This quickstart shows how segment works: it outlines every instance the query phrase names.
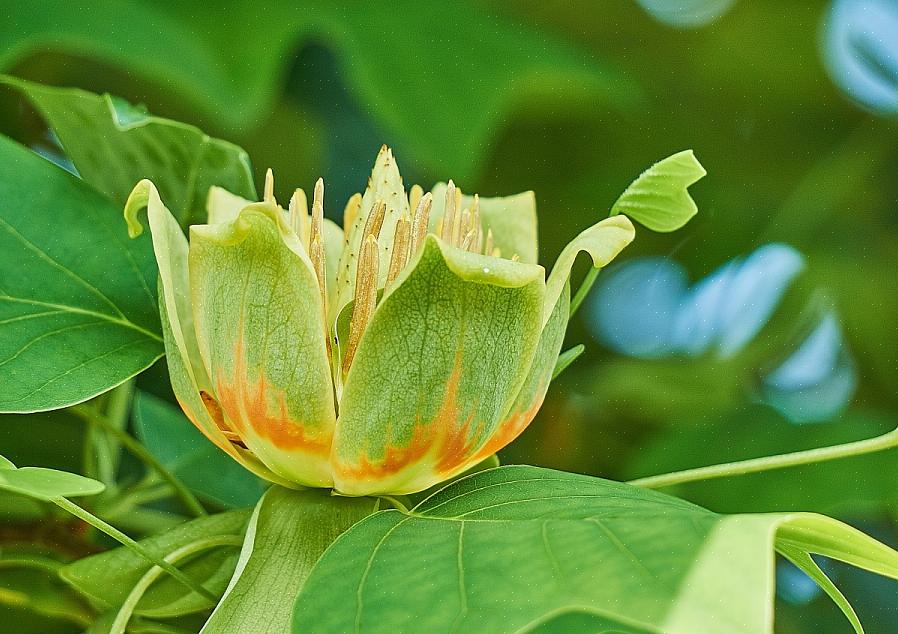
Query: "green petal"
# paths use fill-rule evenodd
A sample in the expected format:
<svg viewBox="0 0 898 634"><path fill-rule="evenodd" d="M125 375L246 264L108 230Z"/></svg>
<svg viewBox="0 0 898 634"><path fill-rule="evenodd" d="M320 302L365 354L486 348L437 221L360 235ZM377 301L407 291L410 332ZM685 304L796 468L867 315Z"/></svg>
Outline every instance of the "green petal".
<svg viewBox="0 0 898 634"><path fill-rule="evenodd" d="M138 236L144 231L136 215L146 207L152 237L154 250L161 280L160 302L164 302L166 306L162 322L169 321L171 338L180 354L186 357L185 369L192 381L201 389L208 389L209 382L204 370L194 334L188 275L188 242L177 221L161 200L154 184L148 180L142 180L134 188L125 205L124 215L128 225L129 235L133 238Z"/></svg>
<svg viewBox="0 0 898 634"><path fill-rule="evenodd" d="M542 405L552 379L553 374L564 339L568 322L570 302L570 289L567 283L547 323L542 331L537 348L526 379L509 411L505 415L490 441L480 450L479 457L484 458L502 449L518 437L532 421Z"/></svg>
<svg viewBox="0 0 898 634"><path fill-rule="evenodd" d="M479 197L480 214L484 233L491 229L494 237L494 245L500 249L502 256L509 259L517 254L522 262L536 264L538 259L537 218L535 193L530 190L519 194L502 197ZM433 202L431 216L431 231L435 230L437 223L444 213L446 184L438 183L432 188ZM473 196L463 195L461 209L470 208L473 204Z"/></svg>
<svg viewBox="0 0 898 634"><path fill-rule="evenodd" d="M188 255L188 243L176 220L161 201L155 186L145 179L135 187L126 204L124 212L132 238L144 231L136 216L146 206L153 240L153 246L160 272L159 291L160 313L168 367L173 390L182 409L194 425L217 446L260 477L283 484L288 483L273 474L251 455L229 441L209 413L200 396L200 390L211 391L211 386L200 355L193 325L193 312L190 298L187 261Z"/></svg>
<svg viewBox="0 0 898 634"><path fill-rule="evenodd" d="M610 215L624 214L655 231L666 232L677 230L687 223L697 212L697 206L688 193L687 188L702 178L706 172L691 150L686 150L659 161L645 171L626 189L613 206Z"/></svg>
<svg viewBox="0 0 898 634"><path fill-rule="evenodd" d="M527 376L540 334L544 288L542 267L473 254L444 245L431 235L420 253L375 311L347 376L333 450L335 486L340 492L351 495L416 492L456 475L482 459L481 451L504 419Z"/></svg>
<svg viewBox="0 0 898 634"><path fill-rule="evenodd" d="M209 190L207 198L206 207L208 218L208 224L217 224L231 222L235 220L243 208L254 202L232 193L225 189L217 186L212 186Z"/></svg>
<svg viewBox="0 0 898 634"><path fill-rule="evenodd" d="M361 206L354 222L347 230L346 247L339 261L339 271L335 296L336 300L331 308L331 316L337 316L341 309L353 299L354 293L358 258L362 242L365 225L373 205L379 200L386 202L386 212L379 239L380 248L379 285L384 286L392 253L392 242L397 221L404 215L409 215L409 203L398 167L390 149L383 145L377 158L362 199Z"/></svg>
<svg viewBox="0 0 898 634"><path fill-rule="evenodd" d="M568 244L559 256L548 278L544 312L544 323L548 321L569 279L572 266L578 254L582 251L589 253L596 268L606 267L635 237L635 230L630 220L624 216L614 216L601 221L580 233L573 241Z"/></svg>
<svg viewBox="0 0 898 634"><path fill-rule="evenodd" d="M304 486L331 486L329 457L335 419L334 396L327 356L322 299L312 265L296 235L287 226L283 213L274 205L259 203L244 208L234 222L217 225L202 225L191 227L190 281L199 347L225 420L265 465L282 477Z"/></svg>
<svg viewBox="0 0 898 634"><path fill-rule="evenodd" d="M170 323L166 316L164 297L160 289L160 298L163 332L166 351L166 359L173 391L182 410L189 420L214 444L251 472L265 480L288 487L294 486L292 482L275 474L258 460L254 454L231 442L225 437L217 421L212 416L201 396L199 389L186 365L186 358L175 345Z"/></svg>

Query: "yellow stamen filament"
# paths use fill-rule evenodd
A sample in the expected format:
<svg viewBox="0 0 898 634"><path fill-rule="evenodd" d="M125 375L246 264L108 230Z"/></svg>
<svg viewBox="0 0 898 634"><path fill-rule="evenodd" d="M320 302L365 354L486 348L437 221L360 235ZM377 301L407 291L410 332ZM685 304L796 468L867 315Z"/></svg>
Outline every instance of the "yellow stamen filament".
<svg viewBox="0 0 898 634"><path fill-rule="evenodd" d="M411 244L410 255L416 254L423 245L428 229L430 212L432 204L432 195L428 192L422 196L415 208L411 230Z"/></svg>
<svg viewBox="0 0 898 634"><path fill-rule="evenodd" d="M409 260L409 253L411 226L411 220L407 217L402 217L397 221L393 244L393 248L386 281L386 287L390 287Z"/></svg>
<svg viewBox="0 0 898 634"><path fill-rule="evenodd" d="M366 222L363 232L363 241L367 236L371 236L378 238L384 221L386 209L386 203L382 200L377 200L373 205Z"/></svg>
<svg viewBox="0 0 898 634"><path fill-rule="evenodd" d="M442 221L440 235L441 239L453 245L453 230L455 226L455 221L457 208L456 187L453 181L450 180L446 191L445 200L445 209Z"/></svg>
<svg viewBox="0 0 898 634"><path fill-rule="evenodd" d="M343 362L343 373L348 372L366 326L376 307L379 266L378 241L374 235L368 234L365 238L361 249L358 264L353 312L351 317L349 339L345 356Z"/></svg>
<svg viewBox="0 0 898 634"><path fill-rule="evenodd" d="M469 209L464 209L460 215L460 219L459 228L457 236L454 236L455 240L454 244L457 246L461 246L466 238L468 233L471 229L472 223L472 215Z"/></svg>
<svg viewBox="0 0 898 634"><path fill-rule="evenodd" d="M305 247L308 249L309 245L308 219L308 205L305 193L302 189L297 188L291 198L288 207L288 213L289 223L291 227Z"/></svg>
<svg viewBox="0 0 898 634"><path fill-rule="evenodd" d="M269 168L266 173L265 179L263 201L267 203L272 203L276 204L273 191L274 191L274 185L273 172L271 168Z"/></svg>
<svg viewBox="0 0 898 634"><path fill-rule="evenodd" d="M415 210L421 199L423 195L423 189L417 184L412 186L409 192L409 207L411 210Z"/></svg>
<svg viewBox="0 0 898 634"><path fill-rule="evenodd" d="M360 193L355 193L348 201L344 210L344 237L348 242L350 235L350 229L353 225L358 215L361 206L362 196Z"/></svg>
<svg viewBox="0 0 898 634"><path fill-rule="evenodd" d="M323 181L320 177L314 187L309 243L310 247L309 255L316 273L323 300L326 301L325 280L325 253L323 247L323 208L324 186Z"/></svg>
<svg viewBox="0 0 898 634"><path fill-rule="evenodd" d="M487 232L485 245L483 253L486 255L492 255L494 250L494 240L493 235L491 227Z"/></svg>
<svg viewBox="0 0 898 634"><path fill-rule="evenodd" d="M460 245L460 249L467 251L474 251L475 242L477 237L477 233L478 233L476 229L472 229L467 232Z"/></svg>

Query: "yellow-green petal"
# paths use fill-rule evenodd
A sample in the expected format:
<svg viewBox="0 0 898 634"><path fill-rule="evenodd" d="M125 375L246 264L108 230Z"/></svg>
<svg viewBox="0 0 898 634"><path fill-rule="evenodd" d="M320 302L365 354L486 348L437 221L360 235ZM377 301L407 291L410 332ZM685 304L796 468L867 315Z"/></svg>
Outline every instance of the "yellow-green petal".
<svg viewBox="0 0 898 634"><path fill-rule="evenodd" d="M211 386L200 356L193 326L193 314L190 297L188 275L188 243L177 221L162 202L155 187L150 181L144 180L135 187L126 204L125 215L132 238L141 235L143 228L136 216L146 207L156 257L160 273L159 292L160 313L168 367L173 390L180 405L191 422L213 443L260 477L283 484L289 484L262 465L251 455L229 441L211 416L200 395L200 390L209 391Z"/></svg>
<svg viewBox="0 0 898 634"><path fill-rule="evenodd" d="M542 405L550 384L555 366L564 340L569 315L570 299L569 284L565 286L548 321L543 329L527 377L510 409L503 417L492 437L478 453L478 458L483 459L499 451L518 437L532 421Z"/></svg>
<svg viewBox="0 0 898 634"><path fill-rule="evenodd" d="M283 213L274 205L259 203L245 207L231 224L192 226L189 260L191 292L199 347L213 386L213 392L225 422L270 470L290 481L307 486L331 486L331 474L328 460L335 421L334 397L326 349L322 299L312 265L296 235L287 226Z"/></svg>
<svg viewBox="0 0 898 634"><path fill-rule="evenodd" d="M484 235L488 230L492 230L495 246L500 249L502 257L510 259L516 254L522 262L536 264L538 259L537 218L535 194L532 190L517 194L501 197L479 197L480 214ZM433 202L431 213L431 231L435 230L437 224L444 213L446 184L440 182L432 188ZM473 196L463 195L461 209L473 207Z"/></svg>
<svg viewBox="0 0 898 634"><path fill-rule="evenodd" d="M625 216L612 216L583 231L567 245L558 258L547 281L547 285L544 312L544 323L548 321L569 279L572 266L578 254L583 250L589 254L596 268L606 267L635 237L635 230L630 220Z"/></svg>
<svg viewBox="0 0 898 634"><path fill-rule="evenodd" d="M240 211L245 207L253 203L253 202L230 192L222 187L212 186L209 190L207 198L206 207L208 218L208 224L218 224L232 221L236 219Z"/></svg>
<svg viewBox="0 0 898 634"><path fill-rule="evenodd" d="M420 253L375 311L346 379L332 454L336 490L349 495L416 492L456 475L482 459L480 453L510 409L528 374L540 335L544 288L542 267L468 253L445 245L431 235Z"/></svg>

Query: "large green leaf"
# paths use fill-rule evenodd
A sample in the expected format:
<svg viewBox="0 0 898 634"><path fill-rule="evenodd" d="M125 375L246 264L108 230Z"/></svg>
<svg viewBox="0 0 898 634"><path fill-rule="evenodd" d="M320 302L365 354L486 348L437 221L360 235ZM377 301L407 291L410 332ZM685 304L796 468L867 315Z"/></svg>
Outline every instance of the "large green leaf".
<svg viewBox="0 0 898 634"><path fill-rule="evenodd" d="M68 157L83 179L118 205L123 205L137 182L145 178L154 181L167 205L183 225L191 220L202 221L205 217L205 206L210 186L217 185L246 198L256 198L248 155L236 145L210 137L197 128L179 122L152 116L120 99L107 95L97 95L76 89L50 87L0 75L0 83L20 91L37 109L57 136Z"/></svg>
<svg viewBox="0 0 898 634"><path fill-rule="evenodd" d="M153 363L163 353L155 291L156 268L149 246L129 241L118 208L71 175L6 138L0 137L0 340L0 412L26 412L52 409L81 402L125 381Z"/></svg>
<svg viewBox="0 0 898 634"><path fill-rule="evenodd" d="M154 565L125 546L110 551L81 559L66 566L60 572L60 577L77 590L101 606L115 609L123 603L133 588ZM242 536L251 512L245 509L199 518L177 526L163 533L144 539L140 543L156 556L165 557L178 550L193 543L215 537ZM144 594L137 606L136 613L149 616L166 617L209 608L213 605L208 599L192 592L185 593L184 587L177 580L164 576ZM238 550L234 547L205 551L179 566L185 573L199 581L210 591L219 594L223 592L236 564Z"/></svg>
<svg viewBox="0 0 898 634"><path fill-rule="evenodd" d="M133 421L137 437L172 473L198 494L225 506L241 507L254 505L265 490L270 484L253 474L210 443L176 406L150 394L141 392L135 396Z"/></svg>
<svg viewBox="0 0 898 634"><path fill-rule="evenodd" d="M0 28L0 70L36 51L56 50L104 60L164 86L223 124L239 128L255 122L273 106L280 82L303 40L322 39L346 60L346 80L360 102L404 145L422 159L434 161L439 168L452 168L458 178L468 178L483 158L482 148L504 121L508 111L522 103L538 104L550 99L590 99L592 104L609 104L622 109L634 103L635 90L627 80L596 63L591 55L579 51L567 43L474 6L399 0L387 10L377 1L356 2L351 12L324 0L303 3L302 11L289 4L272 3L261 13L256 2L237 0L215 3L171 3L164 5L127 1L101 0L83 8L61 0L38 0L7 6ZM538 40L538 55L532 46Z"/></svg>
<svg viewBox="0 0 898 634"><path fill-rule="evenodd" d="M51 501L55 498L62 497L88 496L100 493L105 489L105 485L100 482L77 474L40 467L28 467L18 468L9 460L0 455L0 490L23 495L40 501Z"/></svg>
<svg viewBox="0 0 898 634"><path fill-rule="evenodd" d="M339 498L321 490L294 491L276 486L270 489L260 501L251 520L236 571L224 597L202 630L204 634L224 633L229 634L281 634L289 630L292 613L292 600L299 591L322 552L341 534L351 526L376 510L379 501L369 498Z"/></svg>
<svg viewBox="0 0 898 634"><path fill-rule="evenodd" d="M460 631L471 632L600 631L689 633L770 632L773 624L774 556L776 548L787 548L790 554L814 552L898 579L898 553L838 521L813 514L719 515L669 496L610 481L527 466L511 466L481 472L446 487L406 513L392 510L374 514L348 531L322 557L297 599L293 631Z"/></svg>

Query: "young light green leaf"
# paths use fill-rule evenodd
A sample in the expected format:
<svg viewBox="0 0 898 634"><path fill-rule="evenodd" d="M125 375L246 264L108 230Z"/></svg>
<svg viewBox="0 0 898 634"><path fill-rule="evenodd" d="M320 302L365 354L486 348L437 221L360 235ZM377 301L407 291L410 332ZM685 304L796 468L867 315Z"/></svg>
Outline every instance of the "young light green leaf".
<svg viewBox="0 0 898 634"><path fill-rule="evenodd" d="M697 212L697 206L686 189L704 176L706 172L694 155L692 150L686 150L659 161L642 173L624 192L613 205L610 215L624 214L644 225L649 229L660 232L671 232L684 226Z"/></svg>
<svg viewBox="0 0 898 634"><path fill-rule="evenodd" d="M26 467L18 468L9 460L0 455L0 490L21 494L40 501L50 501L58 497L70 497L96 495L105 489L105 485L100 482L80 475L52 469L36 467Z"/></svg>
<svg viewBox="0 0 898 634"><path fill-rule="evenodd" d="M406 513L395 510L379 512L357 524L332 545L318 563L296 601L293 632L320 631L392 632L413 629L422 631L509 632L553 631L562 625L612 626L618 632L713 633L772 632L775 548L790 547L793 553L820 553L898 579L898 553L836 520L809 514L719 515L672 497L620 483L528 466L508 466L478 473L447 486ZM427 611L408 608L426 604Z"/></svg>
<svg viewBox="0 0 898 634"><path fill-rule="evenodd" d="M237 568L223 598L202 630L202 634L281 634L290 630L293 600L323 551L344 531L376 510L378 502L370 498L338 498L320 490L294 491L274 486L263 496L256 508L249 526Z"/></svg>
<svg viewBox="0 0 898 634"><path fill-rule="evenodd" d="M163 354L155 290L156 266L147 245L129 241L120 220L120 210L75 177L6 138L0 138L0 280L0 411L21 413L54 409L84 401L121 383L148 367Z"/></svg>
<svg viewBox="0 0 898 634"><path fill-rule="evenodd" d="M183 123L149 115L145 111L109 95L97 95L78 89L49 87L0 74L0 84L17 90L33 104L59 139L65 152L83 179L118 205L123 206L136 182L144 178L152 180L160 190L160 194L181 224L204 221L206 200L211 185L223 186L232 193L254 199L255 193L249 159L245 151L233 144L210 137L197 128Z"/></svg>
<svg viewBox="0 0 898 634"><path fill-rule="evenodd" d="M110 551L81 559L65 566L60 572L61 579L92 600L107 608L116 609L125 601L132 589L154 565L128 547L121 547ZM164 557L184 546L202 539L243 535L250 513L249 509L230 511L189 521L160 534L141 540L141 544L154 555ZM211 600L192 592L186 592L181 582L163 575L143 596L137 606L136 614L165 618L211 608ZM202 583L204 587L216 594L223 592L236 564L237 550L232 548L204 552L179 567L186 574Z"/></svg>

